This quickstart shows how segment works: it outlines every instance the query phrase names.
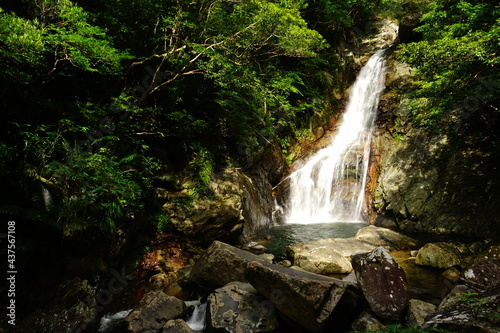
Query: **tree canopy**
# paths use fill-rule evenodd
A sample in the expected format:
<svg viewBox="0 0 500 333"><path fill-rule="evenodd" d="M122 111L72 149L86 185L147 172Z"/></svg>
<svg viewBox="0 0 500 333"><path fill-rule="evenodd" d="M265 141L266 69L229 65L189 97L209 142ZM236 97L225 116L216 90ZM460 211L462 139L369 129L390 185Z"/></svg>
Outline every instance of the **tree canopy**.
<svg viewBox="0 0 500 333"><path fill-rule="evenodd" d="M319 31L345 28L370 15L369 5L361 0L340 1L333 7L327 1L251 0L233 1L211 0L194 1L178 0L104 1L50 0L4 1L0 8L0 70L2 74L1 106L4 117L0 139L2 168L0 172L7 189L1 195L2 214L21 214L24 218L52 224L69 234L91 227L112 230L145 211L148 205L155 206L152 182L156 175L179 172L194 165L201 183L206 183L210 171L218 164L235 163L247 152L244 148L280 137L286 142L320 106L320 98L332 83L324 74L342 70L331 37L328 43ZM318 23L323 29L313 29Z"/></svg>
<svg viewBox="0 0 500 333"><path fill-rule="evenodd" d="M421 124L433 125L450 111L457 110L468 116L473 112L481 109L488 108L498 111L498 101L500 85L500 55L498 51L500 47L500 8L496 1L455 1L439 0L428 3L429 9L422 17L421 25L415 30L423 34L423 41L401 45L401 59L416 68L419 79L416 83L419 88L411 101L418 120Z"/></svg>
<svg viewBox="0 0 500 333"><path fill-rule="evenodd" d="M471 113L486 108L498 113L499 7L495 1L342 0L338 1L314 0L203 0L197 1L175 0L106 1L88 0L5 0L0 7L0 65L2 88L0 92L3 120L0 126L0 173L5 189L0 195L2 214L19 214L23 218L55 225L68 235L90 227L110 231L145 213L149 214L162 205L155 203L154 177L188 171L195 173L201 188L207 184L212 171L227 164L244 165L248 154L277 139L285 150L302 130L308 128L310 118L323 111L326 97L333 99L331 91L344 89L341 75L345 69L342 54L345 40L352 37L351 31L364 28L368 19L393 10L404 16L406 3L417 1L425 13L417 30L423 34L423 41L399 46L400 58L416 68L419 80L409 101L418 120L423 125L434 125L445 115L459 108Z"/></svg>

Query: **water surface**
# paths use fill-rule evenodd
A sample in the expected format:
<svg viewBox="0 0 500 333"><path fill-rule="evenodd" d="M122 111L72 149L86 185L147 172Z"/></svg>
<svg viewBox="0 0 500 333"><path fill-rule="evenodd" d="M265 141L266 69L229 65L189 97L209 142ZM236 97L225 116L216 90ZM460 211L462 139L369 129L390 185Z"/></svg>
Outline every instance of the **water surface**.
<svg viewBox="0 0 500 333"><path fill-rule="evenodd" d="M277 260L282 260L286 259L286 247L302 242L308 242L328 238L345 238L354 237L358 230L368 225L367 223L361 222L335 222L333 223L297 224L286 224L273 227L266 233L272 238L264 244L268 250L268 252L274 254Z"/></svg>

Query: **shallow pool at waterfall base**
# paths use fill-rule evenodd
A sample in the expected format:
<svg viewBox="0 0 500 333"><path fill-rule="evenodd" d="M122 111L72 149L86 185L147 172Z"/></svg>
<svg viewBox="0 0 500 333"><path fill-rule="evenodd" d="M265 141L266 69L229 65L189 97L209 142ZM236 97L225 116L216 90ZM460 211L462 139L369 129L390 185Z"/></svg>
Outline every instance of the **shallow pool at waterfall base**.
<svg viewBox="0 0 500 333"><path fill-rule="evenodd" d="M275 226L262 235L262 239L266 236L270 236L270 239L263 245L269 250L267 251L275 256L275 260L278 261L286 259L286 247L302 242L307 242L329 238L345 238L354 237L358 230L368 225L367 223L361 222L335 222L333 223L296 224L287 224Z"/></svg>

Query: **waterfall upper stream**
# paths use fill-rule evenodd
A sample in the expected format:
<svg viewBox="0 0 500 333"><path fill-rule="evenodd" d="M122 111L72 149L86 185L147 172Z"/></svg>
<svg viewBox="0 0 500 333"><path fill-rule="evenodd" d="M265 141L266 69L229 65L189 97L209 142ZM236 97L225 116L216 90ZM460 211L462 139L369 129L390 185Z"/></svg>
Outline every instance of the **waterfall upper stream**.
<svg viewBox="0 0 500 333"><path fill-rule="evenodd" d="M369 60L361 70L351 90L348 103L337 132L329 146L319 151L294 172L290 176L290 193L289 210L287 216L287 223L301 223L306 224L332 222L363 222L363 205L369 159L371 138L380 95L384 88L385 78L385 69L384 50L378 50Z"/></svg>

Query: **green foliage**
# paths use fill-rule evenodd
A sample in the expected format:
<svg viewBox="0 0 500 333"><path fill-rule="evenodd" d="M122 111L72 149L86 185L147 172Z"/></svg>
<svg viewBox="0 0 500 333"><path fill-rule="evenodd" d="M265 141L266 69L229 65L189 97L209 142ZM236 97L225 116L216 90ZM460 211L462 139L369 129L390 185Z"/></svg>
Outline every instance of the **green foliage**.
<svg viewBox="0 0 500 333"><path fill-rule="evenodd" d="M37 181L50 193L51 200L49 205L45 202L44 216L45 220L61 228L66 235L91 226L95 226L104 230L114 229L118 223L122 223L144 208L144 199L147 195L148 184L152 173L157 166L155 161L140 154L126 155L120 158L113 150L113 144L117 138L110 136L99 139L100 147L96 151L71 149L70 143L65 140L63 136L74 129L70 121L61 121L59 128L41 126L36 129L20 126L24 139L24 159L22 166L28 177Z"/></svg>
<svg viewBox="0 0 500 333"><path fill-rule="evenodd" d="M164 214L162 214L158 216L157 229L159 232L167 231L168 229L171 225L171 218L168 216Z"/></svg>
<svg viewBox="0 0 500 333"><path fill-rule="evenodd" d="M118 74L122 67L122 61L130 58L129 54L114 48L104 29L88 23L88 14L69 0L54 1L50 0L36 1L35 11L32 15L37 18L31 19L23 18L12 12L6 12L0 8L0 39L4 45L0 50L0 57L2 65L2 71L9 76L9 79L15 82L27 83L31 80L44 81L57 74L68 74L67 69L74 68L91 72L100 72L104 74Z"/></svg>
<svg viewBox="0 0 500 333"><path fill-rule="evenodd" d="M474 292L467 292L461 294L464 296L457 300L468 304L473 309L475 316L480 317L492 322L496 322L496 323L500 322L500 311L499 313L500 308L488 308L484 303L486 299L477 297L478 294Z"/></svg>
<svg viewBox="0 0 500 333"><path fill-rule="evenodd" d="M416 30L424 34L424 41L404 45L399 49L400 59L417 68L417 74L420 80L416 82L418 89L413 95L413 100L410 106L416 116L416 120L423 125L436 125L436 121L446 115L449 110L461 109L465 112L473 112L484 107L491 107L495 109L498 102L500 83L500 77L498 69L500 65L500 56L497 51L500 45L500 10L495 1L453 1L439 0L430 2L430 9L422 18L422 25Z"/></svg>
<svg viewBox="0 0 500 333"><path fill-rule="evenodd" d="M212 155L206 148L202 147L195 147L194 155L192 159L188 168L195 174L195 179L197 181L193 189L197 195L202 195L208 192L210 183L212 179L214 171L214 164L213 160Z"/></svg>
<svg viewBox="0 0 500 333"><path fill-rule="evenodd" d="M233 6L229 11L223 3L216 4L205 22L205 37L212 41L215 49L223 51L234 62L241 64L248 62L250 56L269 57L285 56L298 57L309 57L317 55L314 51L324 47L324 41L317 31L308 29L306 21L301 17L299 10L302 2L294 2L284 1L276 2L253 0L247 0ZM222 44L216 46L217 42Z"/></svg>
<svg viewBox="0 0 500 333"><path fill-rule="evenodd" d="M5 88L0 93L1 108L5 111L0 138L2 177L12 196L0 193L6 211L22 212L27 217L56 225L68 235L89 227L97 227L108 232L143 212L157 216L147 205L156 205L151 192L153 174L158 173L190 173L196 183L189 186L192 193L178 200L178 205L190 206L196 196L211 196L209 186L214 172L225 163L247 163L246 152L259 152L277 139L286 151L308 125L310 117L322 110L325 92L340 86L339 74L342 70L335 45L345 30L372 16L379 3L366 0L318 1L264 0L246 0L235 2L212 0L159 0L119 1L23 0L3 2L0 11L0 79ZM328 44L321 34L329 31L338 34ZM159 220L157 228L164 229L168 224L168 220Z"/></svg>
<svg viewBox="0 0 500 333"><path fill-rule="evenodd" d="M368 17L374 16L381 4L380 0L375 1L363 0L331 1L325 0L321 0L317 1L312 1L309 5L308 12L309 10L310 15L314 15L316 24L320 24L325 26L329 29L334 30L344 31L361 23Z"/></svg>
<svg viewBox="0 0 500 333"><path fill-rule="evenodd" d="M475 297L478 294L474 292L468 292L466 293L462 293L463 297L457 300L464 302L468 304L480 304L485 300Z"/></svg>
<svg viewBox="0 0 500 333"><path fill-rule="evenodd" d="M400 20L408 16L414 16L419 15L427 10L429 1L427 0L382 0L380 6L381 15L389 17L393 19Z"/></svg>
<svg viewBox="0 0 500 333"><path fill-rule="evenodd" d="M223 2L212 7L210 15L203 25L202 39L204 43L198 46L203 55L200 65L207 78L212 79L219 92L217 102L224 111L222 116L223 126L231 130L230 137L239 141L257 128L261 132L280 118L292 117L296 110L290 97L295 94L301 95L306 74L297 70L288 70L283 67L282 58L304 58L315 57L319 51L328 46L317 31L309 29L305 20L301 17L300 10L304 4L300 2L243 1L228 8Z"/></svg>

